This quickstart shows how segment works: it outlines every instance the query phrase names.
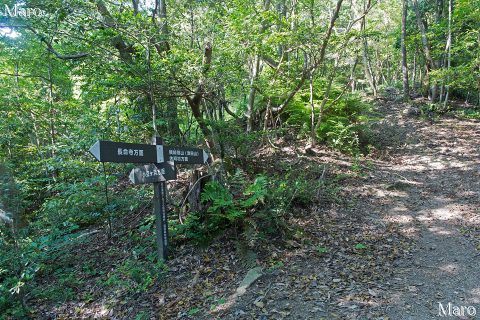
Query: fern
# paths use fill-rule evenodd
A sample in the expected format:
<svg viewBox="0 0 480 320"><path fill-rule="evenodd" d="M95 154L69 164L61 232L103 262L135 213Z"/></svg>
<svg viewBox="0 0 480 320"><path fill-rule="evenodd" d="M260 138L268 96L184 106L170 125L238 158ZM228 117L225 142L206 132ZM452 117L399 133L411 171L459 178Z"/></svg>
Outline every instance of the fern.
<svg viewBox="0 0 480 320"><path fill-rule="evenodd" d="M244 208L249 208L254 206L259 203L263 203L266 196L267 196L268 192L267 188L268 182L267 178L264 176L260 176L256 178L254 183L247 187L243 195L248 197L241 202L241 206Z"/></svg>

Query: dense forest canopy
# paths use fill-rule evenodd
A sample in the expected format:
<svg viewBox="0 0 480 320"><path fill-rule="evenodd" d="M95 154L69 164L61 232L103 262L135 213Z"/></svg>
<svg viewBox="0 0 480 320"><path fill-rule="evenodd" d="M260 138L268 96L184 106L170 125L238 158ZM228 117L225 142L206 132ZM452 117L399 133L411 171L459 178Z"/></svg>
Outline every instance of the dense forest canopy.
<svg viewBox="0 0 480 320"><path fill-rule="evenodd" d="M247 161L259 145L288 131L308 150L321 144L355 156L373 149L364 126L372 116L370 99L396 92L403 93L403 101L423 97L429 100L430 109L448 110L452 101L462 101L473 110L480 105L480 3L469 0L221 0L38 0L14 1L2 0L0 6L0 222L0 308L21 318L22 301L34 286L30 284L38 272L48 272L48 261L56 256L75 231L140 209L149 203L151 192L148 188L122 187L120 183L132 166L96 163L86 150L98 139L142 143L148 143L155 132L168 144L199 146L209 150L215 161L212 167L221 163L224 176L242 176L235 168L249 169ZM252 182L244 181L243 201L225 194L224 202L246 210L264 200L265 181L258 177ZM205 189L213 199L227 189L209 184ZM215 222L220 225L244 216L235 211L235 215ZM222 227L209 225L214 231ZM20 259L13 259L21 251Z"/></svg>

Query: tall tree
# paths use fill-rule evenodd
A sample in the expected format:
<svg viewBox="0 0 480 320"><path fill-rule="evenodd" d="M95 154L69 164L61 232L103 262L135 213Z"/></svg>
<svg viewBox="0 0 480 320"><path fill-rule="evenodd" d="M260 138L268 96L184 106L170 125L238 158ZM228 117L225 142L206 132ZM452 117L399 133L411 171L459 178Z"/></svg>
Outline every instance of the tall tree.
<svg viewBox="0 0 480 320"><path fill-rule="evenodd" d="M438 86L436 82L431 79L430 74L436 67L432 56L425 26L423 17L420 11L419 6L417 0L413 0L413 5L416 17L417 25L420 31L421 38L425 57L426 61L427 75L429 79L430 98L433 103L437 100L437 96Z"/></svg>
<svg viewBox="0 0 480 320"><path fill-rule="evenodd" d="M403 92L405 100L409 99L409 83L408 74L407 55L406 44L407 28L406 23L407 25L407 11L408 7L407 0L402 0L402 10L401 45L401 60L403 80Z"/></svg>
<svg viewBox="0 0 480 320"><path fill-rule="evenodd" d="M450 83L449 85L450 78L449 71L450 73L451 61L451 57L452 35L452 18L453 4L453 0L449 0L448 5L448 32L446 45L445 52L446 50L447 67L446 92L444 102L444 106L446 106L448 102L449 98L450 90Z"/></svg>

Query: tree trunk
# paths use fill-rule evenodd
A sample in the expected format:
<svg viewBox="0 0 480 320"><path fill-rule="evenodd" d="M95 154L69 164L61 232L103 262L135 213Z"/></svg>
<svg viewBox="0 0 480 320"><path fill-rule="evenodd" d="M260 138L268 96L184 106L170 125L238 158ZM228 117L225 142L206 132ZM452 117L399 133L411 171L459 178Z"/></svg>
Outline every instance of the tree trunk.
<svg viewBox="0 0 480 320"><path fill-rule="evenodd" d="M417 74L417 62L416 55L414 52L413 59L413 63L412 80L412 87L415 92L416 85L416 81L417 77L416 72Z"/></svg>
<svg viewBox="0 0 480 320"><path fill-rule="evenodd" d="M156 25L158 24L161 39L155 46L158 54L160 55L168 53L170 50L169 40L170 36L168 25L167 16L166 0L156 0L155 5L155 9L153 18ZM172 97L168 97L166 103L166 115L168 126L168 130L171 136L173 136L177 141L180 140L180 130L178 122L178 113L177 102L176 98Z"/></svg>
<svg viewBox="0 0 480 320"><path fill-rule="evenodd" d="M246 127L247 132L251 132L253 126L254 110L254 106L256 91L255 84L256 80L257 82L260 65L260 59L259 55L256 55L253 62L252 67L250 83L250 89L248 97L247 110L245 115L247 120L247 129Z"/></svg>
<svg viewBox="0 0 480 320"><path fill-rule="evenodd" d="M407 100L409 99L409 91L408 68L407 62L406 39L406 31L407 9L407 0L402 0L402 25L401 42L402 64L403 83L403 87L404 99Z"/></svg>
<svg viewBox="0 0 480 320"><path fill-rule="evenodd" d="M311 136L310 141L311 139L312 146L314 146L314 141L316 140L315 123L315 113L314 98L313 100L314 94L314 89L313 82L314 78L313 73L313 69L310 75L309 91L310 97L309 101L311 109Z"/></svg>
<svg viewBox="0 0 480 320"><path fill-rule="evenodd" d="M255 114L254 107L256 91L255 83L258 79L260 67L260 62L261 58L259 54L256 54L253 62L251 70L250 83L250 87L247 106L247 110L245 115L247 122L247 132L249 132L253 129L253 125ZM264 0L263 11L266 12L269 10L271 1L269 0ZM263 21L260 30L261 33L266 29L266 25Z"/></svg>
<svg viewBox="0 0 480 320"><path fill-rule="evenodd" d="M137 15L138 13L139 7L139 3L138 1L140 0L132 0L132 4L134 15Z"/></svg>
<svg viewBox="0 0 480 320"><path fill-rule="evenodd" d="M449 90L450 86L449 85L450 78L448 73L450 69L451 65L451 56L452 34L452 22L453 0L449 0L448 7L448 34L446 46L447 62L447 72L446 87L446 91L444 103L444 108L447 105L449 97Z"/></svg>
<svg viewBox="0 0 480 320"><path fill-rule="evenodd" d="M428 80L430 86L430 71L435 69L435 64L431 54L425 27L421 13L420 13L417 0L413 0L413 5L416 17L417 24L421 34L422 43L425 57L426 61L427 73ZM431 87L431 94L430 98L432 102L435 102L436 100L438 86L435 82Z"/></svg>
<svg viewBox="0 0 480 320"><path fill-rule="evenodd" d="M326 32L325 37L320 48L320 51L318 59L310 68L304 66L300 79L297 84L294 88L287 96L281 104L277 107L271 109L272 113L278 113L282 112L291 100L296 94L303 86L310 73L310 71L319 67L323 62L325 57L326 49L328 45L335 23L339 16L340 11L344 0L337 0L336 6L330 21L328 28Z"/></svg>
<svg viewBox="0 0 480 320"><path fill-rule="evenodd" d="M362 19L361 28L363 35L363 55L362 53L365 74L368 82L372 90L374 96L376 97L377 95L377 88L375 76L373 72L368 54L368 40L365 34L366 24L366 19L364 16ZM365 11L366 7L364 7Z"/></svg>
<svg viewBox="0 0 480 320"><path fill-rule="evenodd" d="M211 43L206 43L204 50L203 65L203 69L202 73L198 82L197 88L193 96L187 95L185 96L188 103L203 135L207 146L210 150L213 158L217 155L217 151L214 149L214 145L212 137L212 132L208 127L203 117L201 110L201 104L203 97L204 93L204 89L206 79L206 75L211 66L212 52L212 48Z"/></svg>

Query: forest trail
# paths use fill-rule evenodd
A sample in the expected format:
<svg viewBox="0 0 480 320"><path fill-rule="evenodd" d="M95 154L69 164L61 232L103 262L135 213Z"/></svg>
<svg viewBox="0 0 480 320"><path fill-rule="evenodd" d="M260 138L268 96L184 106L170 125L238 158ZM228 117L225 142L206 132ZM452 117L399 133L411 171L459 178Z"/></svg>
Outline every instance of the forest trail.
<svg viewBox="0 0 480 320"><path fill-rule="evenodd" d="M448 312L448 304L455 306L474 306L480 313L480 270L478 266L480 259L479 253L475 248L478 244L478 229L480 222L480 123L455 119L441 119L431 125L411 119L395 119L395 115L390 115L398 125L414 132L417 141L411 141L398 151L391 163L385 163L383 170L394 174L400 178L397 182L389 186L390 191L386 197L390 198L391 205L382 213L387 221L398 223L406 234L416 239L410 259L401 259L395 263L394 276L390 290L390 305L386 310L391 319L434 319L439 317L440 305ZM393 114L401 114L397 108ZM465 311L466 316L461 318L469 319Z"/></svg>
<svg viewBox="0 0 480 320"><path fill-rule="evenodd" d="M95 231L89 235L89 241L76 247L74 256L94 261L96 270L93 275L83 274L86 279L76 299L55 305L36 301L29 302L37 307L39 319L69 318L162 319L228 319L397 320L426 320L439 318L439 302L448 312L448 305L474 307L480 312L480 172L480 121L449 118L436 119L434 123L407 114L410 106L390 100L377 101L380 120L372 124L372 139L380 145L370 156L357 163L350 156L325 148L318 148L315 155L305 156L300 149L304 145L297 141L276 141L279 147L262 149L255 165L262 169L282 173L281 168L300 168L309 176L312 190L303 204L297 204L284 214L286 227L251 250L236 236L226 233L203 249L191 243L172 245L173 253L164 277L147 291L134 294L108 286L98 291L98 283L110 278L112 266L131 256L132 246L129 234L121 241L116 241L112 259L105 259L104 254L112 246L105 233ZM139 221L128 215L115 230L134 230ZM247 288L240 288L253 269L259 274ZM38 281L47 289L52 277L47 276ZM141 212L134 215L141 220ZM136 317L144 313L150 317Z"/></svg>
<svg viewBox="0 0 480 320"><path fill-rule="evenodd" d="M344 208L333 208L330 213L313 212L321 216L319 226L329 225L314 235L313 239L324 237L323 230L331 233L325 237L333 237L332 245L345 246L341 241L343 237L352 244L350 219L362 226L354 231L359 239L373 238L367 233L360 234L364 230L372 230L377 235L373 257L356 258L352 250L341 248L327 253L322 259L311 253L296 251L286 269L265 277L252 287L253 293L237 306L237 311L230 314L233 318L254 313L266 319L273 314L277 317L287 319L371 319L413 320L438 319L440 302L448 313L448 302L453 306L474 306L480 312L479 232L480 228L480 122L448 118L436 119L434 123L407 115L408 106L388 101L380 104L380 111L386 116L379 122L378 135L397 144L383 160L374 160L367 176L346 188L353 201ZM410 244L391 264L382 251L402 245L403 241L395 237L394 232L401 234ZM338 228L329 223L329 216L337 216ZM365 259L363 267L354 259ZM250 303L262 308L249 307ZM476 319L468 316L459 319Z"/></svg>

